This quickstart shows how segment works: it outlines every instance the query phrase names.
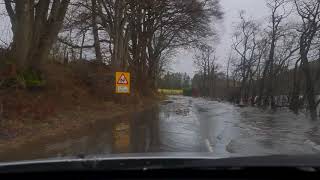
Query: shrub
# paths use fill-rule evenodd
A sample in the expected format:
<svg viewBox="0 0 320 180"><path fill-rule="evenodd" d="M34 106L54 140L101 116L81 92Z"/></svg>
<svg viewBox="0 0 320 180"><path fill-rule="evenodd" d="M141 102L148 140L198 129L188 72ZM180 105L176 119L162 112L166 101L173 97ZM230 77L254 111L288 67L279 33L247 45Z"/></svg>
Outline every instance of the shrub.
<svg viewBox="0 0 320 180"><path fill-rule="evenodd" d="M183 95L186 96L192 96L192 91L193 93L192 88L186 88L184 89L183 90Z"/></svg>
<svg viewBox="0 0 320 180"><path fill-rule="evenodd" d="M23 73L18 73L17 78L16 76L16 81L19 87L28 88L28 89L41 88L45 86L46 82L42 76L43 75L39 72L35 71L31 69L28 69L28 70L21 72Z"/></svg>

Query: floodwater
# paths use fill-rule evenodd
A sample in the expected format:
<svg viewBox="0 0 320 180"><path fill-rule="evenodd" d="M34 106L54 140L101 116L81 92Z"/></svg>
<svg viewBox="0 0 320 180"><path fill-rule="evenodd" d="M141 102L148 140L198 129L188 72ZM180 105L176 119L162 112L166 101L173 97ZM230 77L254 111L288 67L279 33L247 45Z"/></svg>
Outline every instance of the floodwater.
<svg viewBox="0 0 320 180"><path fill-rule="evenodd" d="M160 152L209 152L218 157L256 156L257 155L289 155L316 154L320 153L320 123L317 121L313 121L303 114L296 115L285 109L280 109L276 111L263 110L252 107L247 107L241 108L229 103L212 101L201 98L196 98L180 96L170 96L167 100L160 103L154 107L143 112L133 113L128 116L118 117L110 121L101 121L96 126L87 128L79 132L74 132L68 136L46 139L19 147L8 152L0 153L0 161L29 160L43 158L48 158L70 156L100 155L107 154Z"/></svg>

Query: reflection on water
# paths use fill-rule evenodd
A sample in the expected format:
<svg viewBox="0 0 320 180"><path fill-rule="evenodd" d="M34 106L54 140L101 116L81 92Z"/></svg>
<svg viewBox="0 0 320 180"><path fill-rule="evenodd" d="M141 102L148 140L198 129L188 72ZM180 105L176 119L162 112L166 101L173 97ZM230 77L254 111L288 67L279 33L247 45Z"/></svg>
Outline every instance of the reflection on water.
<svg viewBox="0 0 320 180"><path fill-rule="evenodd" d="M110 122L102 122L95 128L85 133L88 138L86 142L82 142L81 146L85 147L86 151L80 153L87 154L95 154L118 153L124 153L143 152L152 151L152 146L157 146L157 139L158 133L157 126L158 118L159 107L156 106L152 108L140 113L133 113L129 115L125 116L118 117L114 119ZM75 155L80 152L75 151L75 147L71 146L67 148L64 147L59 149L59 151L65 151L65 149L72 149L72 153L67 154L70 155ZM67 139L66 142L73 141L76 139Z"/></svg>
<svg viewBox="0 0 320 180"><path fill-rule="evenodd" d="M68 156L104 154L113 153L126 153L141 152L156 151L158 144L158 127L159 107L156 106L141 113L134 113L124 116L118 117L112 120L102 121L104 120L99 121L96 126L90 126L77 132L71 132L62 136L48 139L43 139L39 141L24 145L15 149L10 149L0 153L0 161L4 161L23 160L43 158Z"/></svg>
<svg viewBox="0 0 320 180"><path fill-rule="evenodd" d="M200 124L196 115L195 110L192 105L192 101L189 101L188 98L182 98L181 96L179 100L177 96L176 102L161 107L159 114L159 136L160 141L159 145L160 151L169 152L202 152L201 148L202 140L201 142Z"/></svg>
<svg viewBox="0 0 320 180"><path fill-rule="evenodd" d="M113 144L113 148L112 152L115 152L124 153L128 152L130 145L130 126L129 122L122 122L114 124L114 125L112 129Z"/></svg>
<svg viewBox="0 0 320 180"><path fill-rule="evenodd" d="M280 109L276 111L261 110L257 108L248 107L246 108L237 108L236 112L238 113L237 118L239 122L237 125L242 131L248 134L235 136L236 140L232 142L234 151L242 153L248 153L248 155L281 154L291 155L298 154L312 154L320 152L316 149L315 149L313 144L307 143L313 139L310 135L315 136L320 133L313 132L309 132L319 126L319 123L311 120L304 114L297 115L286 109Z"/></svg>

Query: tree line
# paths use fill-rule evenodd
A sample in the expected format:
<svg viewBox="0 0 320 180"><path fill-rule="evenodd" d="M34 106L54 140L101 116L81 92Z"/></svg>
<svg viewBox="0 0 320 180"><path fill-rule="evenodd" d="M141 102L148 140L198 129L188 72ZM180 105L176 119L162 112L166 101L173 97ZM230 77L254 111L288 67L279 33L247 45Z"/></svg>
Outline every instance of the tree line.
<svg viewBox="0 0 320 180"><path fill-rule="evenodd" d="M162 89L190 89L191 87L191 79L189 75L185 73L173 73L167 72L166 74L158 80L158 87Z"/></svg>
<svg viewBox="0 0 320 180"><path fill-rule="evenodd" d="M260 22L257 20L246 16L245 12L240 12L239 19L240 21L235 28L228 66L227 74L237 82L233 86L239 88L238 100L242 103L265 107L270 107L274 110L278 105L277 100L280 96L284 96L290 109L296 112L303 107L305 101L312 118L315 119L317 115L317 107L320 102L316 95L320 93L319 85L320 73L320 51L319 47L320 23L320 1L310 0L269 0L265 2L269 11L268 20L264 22Z"/></svg>
<svg viewBox="0 0 320 180"><path fill-rule="evenodd" d="M111 71L130 71L133 75L138 89L143 93L146 86L155 89L157 79L178 48L194 47L215 33L211 27L212 20L222 18L218 0L100 0L28 0L24 1L16 0L4 0L5 9L11 23L13 37L8 48L7 56L15 65L16 73L31 71L38 73L43 72L43 65L47 63L49 58L62 60L66 64L73 61L87 60L110 67Z"/></svg>
<svg viewBox="0 0 320 180"><path fill-rule="evenodd" d="M206 45L198 46L194 60L195 66L199 72L193 77L193 87L198 90L200 95L215 98L224 98L245 105L250 105L274 109L280 106L286 106L296 113L301 109L305 108L309 110L311 118L315 119L317 116L317 108L320 103L320 48L320 1L310 0L266 0L266 6L269 12L264 22L247 16L245 11L239 12L239 20L234 29L232 40L231 50L228 57L224 65L225 69L221 69L217 60L215 47Z"/></svg>

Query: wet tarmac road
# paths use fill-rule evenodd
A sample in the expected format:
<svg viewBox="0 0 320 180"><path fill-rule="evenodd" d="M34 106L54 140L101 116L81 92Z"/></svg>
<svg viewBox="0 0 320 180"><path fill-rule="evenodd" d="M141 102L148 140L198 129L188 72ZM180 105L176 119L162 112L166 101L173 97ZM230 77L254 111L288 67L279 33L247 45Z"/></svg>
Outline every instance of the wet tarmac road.
<svg viewBox="0 0 320 180"><path fill-rule="evenodd" d="M67 137L60 137L56 139L45 140L32 143L6 153L0 153L0 161L26 160L55 157L80 155L94 155L128 153L163 152L210 152L217 157L251 156L260 155L289 155L316 154L320 153L320 122L309 120L304 114L296 115L285 109L282 109L274 112L270 111L265 111L252 107L239 108L231 104L197 98L178 96L171 96L169 99L146 111L139 113L134 113L129 116L119 117L110 122L101 121L96 127L91 127L80 132L74 133Z"/></svg>

